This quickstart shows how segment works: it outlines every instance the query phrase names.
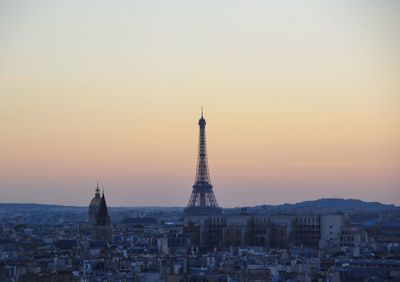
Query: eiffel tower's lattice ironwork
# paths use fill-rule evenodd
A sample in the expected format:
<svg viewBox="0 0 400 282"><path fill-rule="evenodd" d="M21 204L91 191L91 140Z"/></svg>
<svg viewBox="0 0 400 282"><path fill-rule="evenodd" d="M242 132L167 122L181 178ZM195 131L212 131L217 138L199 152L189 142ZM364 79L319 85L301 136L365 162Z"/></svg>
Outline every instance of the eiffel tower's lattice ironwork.
<svg viewBox="0 0 400 282"><path fill-rule="evenodd" d="M203 116L203 111L202 114L198 124L199 124L199 143L197 165L195 180L193 187L192 193L186 208L184 212L186 215L193 214L217 214L222 212L221 208L219 208L216 198L213 191L211 183L209 174L207 157L206 136L205 130L206 122Z"/></svg>

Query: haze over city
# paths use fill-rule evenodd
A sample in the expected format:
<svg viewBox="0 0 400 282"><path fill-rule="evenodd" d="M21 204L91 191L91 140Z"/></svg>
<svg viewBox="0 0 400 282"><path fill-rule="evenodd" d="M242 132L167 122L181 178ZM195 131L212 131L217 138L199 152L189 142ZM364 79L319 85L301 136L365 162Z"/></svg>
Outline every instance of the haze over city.
<svg viewBox="0 0 400 282"><path fill-rule="evenodd" d="M108 206L185 206L190 195L195 175L198 140L198 122L202 104L207 122L208 159L212 184L220 206L227 207L294 202L325 197L355 198L399 205L400 161L400 94L400 1L335 1L122 1L118 4L104 1L1 1L0 10L0 202L45 203L86 206L92 196L98 179L104 188Z"/></svg>

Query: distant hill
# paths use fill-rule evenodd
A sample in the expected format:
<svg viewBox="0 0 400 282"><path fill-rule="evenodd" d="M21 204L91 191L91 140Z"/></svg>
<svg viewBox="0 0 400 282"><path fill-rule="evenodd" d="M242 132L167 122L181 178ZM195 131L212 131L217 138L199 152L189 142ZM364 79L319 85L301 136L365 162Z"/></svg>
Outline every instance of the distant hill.
<svg viewBox="0 0 400 282"><path fill-rule="evenodd" d="M386 211L391 210L400 210L399 206L384 204L377 202L367 202L357 199L324 198L316 200L305 201L293 204L285 204L273 206L269 205L259 206L254 207L255 211L260 210L267 210L272 212L276 211L285 212L302 212L300 211L309 212L324 212L322 211L331 212L354 212L358 211L365 212Z"/></svg>
<svg viewBox="0 0 400 282"><path fill-rule="evenodd" d="M88 206L75 206L63 205L49 204L27 203L0 203L0 209L24 210L85 210L85 212L88 208ZM118 211L135 210L158 211L166 211L183 210L183 207L145 207L147 206L139 207L115 207L109 206L109 211Z"/></svg>
<svg viewBox="0 0 400 282"><path fill-rule="evenodd" d="M260 205L253 207L247 207L248 212L262 213L269 212L276 213L327 212L370 212L395 210L400 211L400 207L399 206L384 204L377 202L367 202L357 199L324 198L320 199L300 202L295 204L267 205ZM80 210L85 211L89 208L85 206L70 206L47 204L23 203L0 203L0 209L27 210ZM109 207L110 211L117 211L134 210L136 209L154 212L159 211L182 211L183 207ZM240 212L242 208L235 208L231 209L224 209L231 212Z"/></svg>
<svg viewBox="0 0 400 282"><path fill-rule="evenodd" d="M301 206L306 207L306 206L318 208L328 208L344 210L363 210L365 211L384 210L400 208L394 205L390 205L384 204L377 202L367 202L357 199L348 199L326 198L312 201L305 201L300 203L294 204L297 206Z"/></svg>
<svg viewBox="0 0 400 282"><path fill-rule="evenodd" d="M67 206L63 205L47 204L27 203L0 203L0 208L3 209L18 209L35 210L54 209L81 209L85 207L77 206Z"/></svg>

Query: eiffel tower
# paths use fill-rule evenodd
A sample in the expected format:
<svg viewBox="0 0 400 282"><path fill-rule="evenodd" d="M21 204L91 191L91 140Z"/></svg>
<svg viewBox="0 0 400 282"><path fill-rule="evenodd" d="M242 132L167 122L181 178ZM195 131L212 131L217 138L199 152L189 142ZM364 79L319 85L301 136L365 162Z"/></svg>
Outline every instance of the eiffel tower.
<svg viewBox="0 0 400 282"><path fill-rule="evenodd" d="M184 215L207 215L222 214L222 209L218 205L216 198L213 191L211 183L209 174L207 157L206 138L205 130L206 122L203 116L203 109L198 123L200 132L199 135L199 143L197 163L196 175L191 196L187 205L184 211Z"/></svg>

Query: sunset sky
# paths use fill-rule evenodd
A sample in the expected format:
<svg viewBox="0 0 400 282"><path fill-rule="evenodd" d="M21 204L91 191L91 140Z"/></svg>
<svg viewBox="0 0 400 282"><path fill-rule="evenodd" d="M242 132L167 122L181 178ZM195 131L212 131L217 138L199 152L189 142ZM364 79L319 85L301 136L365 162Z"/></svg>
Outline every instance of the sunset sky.
<svg viewBox="0 0 400 282"><path fill-rule="evenodd" d="M109 206L185 206L190 196L195 172L200 110L204 104L211 181L219 204L224 207L275 204L329 197L356 198L400 205L400 1L243 1L170 1L38 1L0 0L0 202L24 202L87 205L93 196L97 179L104 188Z"/></svg>

